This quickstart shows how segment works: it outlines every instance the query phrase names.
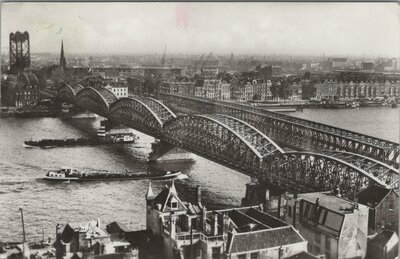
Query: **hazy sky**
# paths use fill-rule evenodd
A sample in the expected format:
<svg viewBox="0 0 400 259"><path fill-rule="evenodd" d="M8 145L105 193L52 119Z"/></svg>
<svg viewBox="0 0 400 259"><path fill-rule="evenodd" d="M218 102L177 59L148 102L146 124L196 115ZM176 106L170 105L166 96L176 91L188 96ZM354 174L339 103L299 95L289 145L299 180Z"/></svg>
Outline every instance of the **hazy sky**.
<svg viewBox="0 0 400 259"><path fill-rule="evenodd" d="M217 54L265 54L332 55L400 56L400 9L398 3L258 3L3 3L1 13L1 51L8 51L9 33L27 30L30 34L31 52L59 52L61 39L64 39L65 53L89 53L93 52L116 53L162 53L166 44L168 53L194 53L213 52Z"/></svg>

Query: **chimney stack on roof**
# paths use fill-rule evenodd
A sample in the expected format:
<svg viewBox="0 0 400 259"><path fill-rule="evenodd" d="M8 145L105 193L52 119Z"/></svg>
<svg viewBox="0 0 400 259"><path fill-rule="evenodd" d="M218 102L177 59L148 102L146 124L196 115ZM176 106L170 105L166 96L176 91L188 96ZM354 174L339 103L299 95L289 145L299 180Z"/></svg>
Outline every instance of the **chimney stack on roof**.
<svg viewBox="0 0 400 259"><path fill-rule="evenodd" d="M212 223L212 235L216 236L217 234L218 236L218 214L214 212L213 214Z"/></svg>
<svg viewBox="0 0 400 259"><path fill-rule="evenodd" d="M199 205L201 205L201 186L198 185L196 188L195 199L196 199L196 203Z"/></svg>
<svg viewBox="0 0 400 259"><path fill-rule="evenodd" d="M154 194L151 184L151 182L149 182L149 183L146 195L146 200L151 200L155 197Z"/></svg>

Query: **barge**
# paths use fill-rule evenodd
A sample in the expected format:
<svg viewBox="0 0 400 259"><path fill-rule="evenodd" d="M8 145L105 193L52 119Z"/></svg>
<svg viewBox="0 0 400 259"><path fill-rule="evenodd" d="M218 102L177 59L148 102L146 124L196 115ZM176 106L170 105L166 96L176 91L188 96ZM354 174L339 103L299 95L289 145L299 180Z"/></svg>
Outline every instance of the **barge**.
<svg viewBox="0 0 400 259"><path fill-rule="evenodd" d="M46 180L60 182L66 182L73 181L77 182L92 181L107 181L136 180L148 179L155 180L162 180L174 178L180 176L182 172L176 171L165 171L157 173L147 173L149 172L139 173L126 172L120 173L111 173L105 172L89 173L81 172L77 170L72 168L68 168L64 167L59 170L50 171L45 175L44 179Z"/></svg>
<svg viewBox="0 0 400 259"><path fill-rule="evenodd" d="M114 134L108 134L104 137L75 138L63 139L52 139L32 140L24 141L24 146L27 147L44 147L42 148L55 147L75 146L84 145L92 145L115 144L126 144L133 143L139 138L132 133L116 133Z"/></svg>

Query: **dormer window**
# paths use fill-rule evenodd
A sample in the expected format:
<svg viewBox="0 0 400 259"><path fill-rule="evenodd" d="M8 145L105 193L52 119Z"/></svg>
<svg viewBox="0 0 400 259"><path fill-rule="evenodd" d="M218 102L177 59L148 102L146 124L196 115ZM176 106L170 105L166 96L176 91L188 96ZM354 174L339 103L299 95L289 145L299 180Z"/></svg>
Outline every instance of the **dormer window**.
<svg viewBox="0 0 400 259"><path fill-rule="evenodd" d="M171 208L173 209L177 209L178 207L178 203L174 201L171 203Z"/></svg>

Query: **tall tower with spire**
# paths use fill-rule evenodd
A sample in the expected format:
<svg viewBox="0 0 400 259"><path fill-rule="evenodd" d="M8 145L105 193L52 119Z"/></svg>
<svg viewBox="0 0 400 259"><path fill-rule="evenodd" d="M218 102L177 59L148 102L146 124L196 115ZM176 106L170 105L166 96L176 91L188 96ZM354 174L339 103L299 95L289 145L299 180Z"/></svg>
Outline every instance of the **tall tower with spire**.
<svg viewBox="0 0 400 259"><path fill-rule="evenodd" d="M166 63L166 44L164 50L164 52L161 60L161 64L163 67Z"/></svg>
<svg viewBox="0 0 400 259"><path fill-rule="evenodd" d="M63 71L65 71L66 65L66 60L64 54L63 42L62 40L61 47L60 62L60 69L61 67Z"/></svg>

